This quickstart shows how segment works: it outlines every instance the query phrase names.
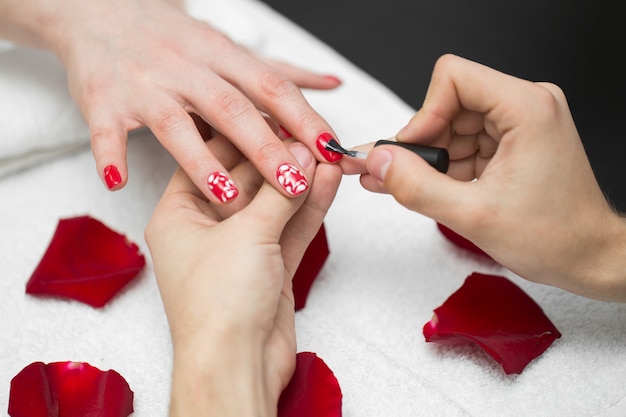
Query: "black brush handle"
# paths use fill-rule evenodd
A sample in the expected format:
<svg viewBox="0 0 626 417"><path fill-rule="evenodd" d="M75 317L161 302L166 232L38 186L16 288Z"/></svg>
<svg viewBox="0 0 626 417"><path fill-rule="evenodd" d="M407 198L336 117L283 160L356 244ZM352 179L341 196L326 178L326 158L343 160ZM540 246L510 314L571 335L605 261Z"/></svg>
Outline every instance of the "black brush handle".
<svg viewBox="0 0 626 417"><path fill-rule="evenodd" d="M449 155L446 149L442 148L399 142L387 140L379 140L375 143L374 147L381 145L395 145L407 149L420 156L432 166L440 172L445 173L447 172L449 165Z"/></svg>

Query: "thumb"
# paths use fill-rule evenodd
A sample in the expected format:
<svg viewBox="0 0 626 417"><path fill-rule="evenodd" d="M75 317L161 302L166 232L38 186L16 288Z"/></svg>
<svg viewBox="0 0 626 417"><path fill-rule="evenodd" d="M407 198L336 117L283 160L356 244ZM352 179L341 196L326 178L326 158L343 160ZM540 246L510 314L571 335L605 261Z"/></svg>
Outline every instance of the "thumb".
<svg viewBox="0 0 626 417"><path fill-rule="evenodd" d="M398 202L409 209L427 216L439 222L449 224L457 223L459 217L469 202L469 188L473 184L456 180L434 169L424 160L419 156L407 150L394 146L378 146L371 151L367 159L367 168L371 175L383 184L386 191L393 195Z"/></svg>
<svg viewBox="0 0 626 417"><path fill-rule="evenodd" d="M305 187L305 192L296 197L287 197L278 191L269 183L265 182L254 198L246 208L242 210L241 215L245 216L257 224L259 224L274 237L278 241L286 224L302 205L305 201L309 186L307 179L302 174L312 179L315 169L316 162L313 155L306 146L297 141L289 146L290 151L304 170L303 174L294 167L289 167L295 172L284 174L294 176L293 181L298 181L299 186Z"/></svg>

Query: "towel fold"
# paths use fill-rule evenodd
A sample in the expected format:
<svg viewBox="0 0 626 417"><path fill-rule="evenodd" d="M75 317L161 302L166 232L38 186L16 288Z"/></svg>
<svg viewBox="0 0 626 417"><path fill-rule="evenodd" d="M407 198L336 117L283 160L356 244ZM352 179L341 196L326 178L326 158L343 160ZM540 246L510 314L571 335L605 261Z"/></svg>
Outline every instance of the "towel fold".
<svg viewBox="0 0 626 417"><path fill-rule="evenodd" d="M88 129L67 91L66 74L60 62L50 53L23 48L9 48L0 54L0 130L0 177L49 159L54 156L65 153L87 143L89 139Z"/></svg>

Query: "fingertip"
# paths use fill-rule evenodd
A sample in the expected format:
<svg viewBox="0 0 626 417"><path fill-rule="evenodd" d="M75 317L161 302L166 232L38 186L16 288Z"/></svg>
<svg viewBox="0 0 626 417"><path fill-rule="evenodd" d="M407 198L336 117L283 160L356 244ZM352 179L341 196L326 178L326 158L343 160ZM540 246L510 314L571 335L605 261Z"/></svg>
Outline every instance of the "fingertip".
<svg viewBox="0 0 626 417"><path fill-rule="evenodd" d="M296 197L306 192L310 186L307 176L311 176L314 172L315 158L308 148L303 144L298 142L294 142L287 147L302 169L289 162L285 162L280 164L276 172L276 180L288 197Z"/></svg>
<svg viewBox="0 0 626 417"><path fill-rule="evenodd" d="M342 80L336 76L331 74L327 74L322 77L325 81L328 89L336 88L343 84Z"/></svg>
<svg viewBox="0 0 626 417"><path fill-rule="evenodd" d="M368 191L375 193L384 194L388 194L387 190L385 189L384 184L370 174L362 174L359 179L361 186Z"/></svg>
<svg viewBox="0 0 626 417"><path fill-rule="evenodd" d="M339 143L331 133L327 132L322 132L316 139L315 143L317 149L323 157L325 161L332 163L342 160L343 154L335 151L328 148L329 144L333 141L337 144Z"/></svg>
<svg viewBox="0 0 626 417"><path fill-rule="evenodd" d="M107 124L106 128L104 123L99 124L95 122L90 126L91 134L91 143L92 153L96 162L96 167L100 177L107 189L114 191L118 190L124 187L127 181L128 173L126 159L126 132L120 127L113 124Z"/></svg>
<svg viewBox="0 0 626 417"><path fill-rule="evenodd" d="M230 203L238 197L239 191L235 183L229 175L222 171L215 171L208 176L207 181L207 185L209 190L217 200L218 203Z"/></svg>
<svg viewBox="0 0 626 417"><path fill-rule="evenodd" d="M111 191L115 191L123 188L126 182L119 169L115 164L109 164L105 166L102 172L102 178L107 188Z"/></svg>

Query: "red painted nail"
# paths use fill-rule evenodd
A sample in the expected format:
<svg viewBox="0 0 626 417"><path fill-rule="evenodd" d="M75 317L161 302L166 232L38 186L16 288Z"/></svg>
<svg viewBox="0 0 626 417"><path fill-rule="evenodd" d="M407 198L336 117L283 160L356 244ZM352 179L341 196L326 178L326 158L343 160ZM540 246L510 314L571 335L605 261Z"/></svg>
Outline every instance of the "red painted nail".
<svg viewBox="0 0 626 417"><path fill-rule="evenodd" d="M106 184L109 189L112 189L121 183L122 179L120 173L115 165L109 165L104 168L104 177Z"/></svg>
<svg viewBox="0 0 626 417"><path fill-rule="evenodd" d="M292 136L292 134L282 126L279 126L280 132L279 138L280 137L286 139L291 138Z"/></svg>
<svg viewBox="0 0 626 417"><path fill-rule="evenodd" d="M230 201L236 198L238 194L238 190L233 181L225 174L221 172L215 172L208 176L208 186L210 190L220 201L225 203Z"/></svg>
<svg viewBox="0 0 626 417"><path fill-rule="evenodd" d="M325 159L329 162L335 162L341 159L343 156L342 154L328 150L325 148L329 141L333 139L332 135L326 132L324 132L317 138L316 143L317 148Z"/></svg>
<svg viewBox="0 0 626 417"><path fill-rule="evenodd" d="M299 195L308 189L309 186L306 178L293 164L285 163L278 167L276 176L279 183L285 190L289 194L293 196Z"/></svg>

